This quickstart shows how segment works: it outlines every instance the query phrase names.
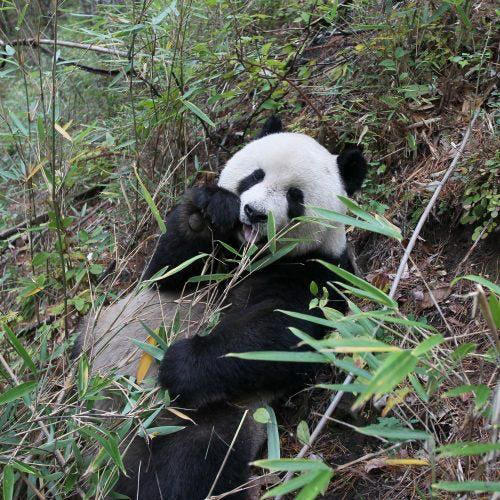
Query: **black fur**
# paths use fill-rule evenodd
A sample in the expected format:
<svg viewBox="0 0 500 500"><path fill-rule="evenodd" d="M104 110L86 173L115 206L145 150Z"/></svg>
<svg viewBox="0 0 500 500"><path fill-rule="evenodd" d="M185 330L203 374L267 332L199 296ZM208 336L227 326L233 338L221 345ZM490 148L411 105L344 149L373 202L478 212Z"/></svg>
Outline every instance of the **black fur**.
<svg viewBox="0 0 500 500"><path fill-rule="evenodd" d="M304 215L305 210L304 203L304 197L303 192L301 189L294 187L288 189L287 193L288 209L287 215L290 219Z"/></svg>
<svg viewBox="0 0 500 500"><path fill-rule="evenodd" d="M115 492L127 495L132 499L157 500L201 500L206 498L228 451L231 442L244 414L244 410L228 403L220 403L190 414L196 422L196 426L186 420L176 419L161 423L167 425L181 425L187 428L170 435L154 438L148 447L144 440L135 440L132 451L126 454L125 461L129 477L121 476L115 488ZM243 420L243 424L212 494L217 495L236 489L247 481L250 473L249 464L255 458L255 434L261 434L263 440L265 431L262 425L255 422L250 411ZM248 498L247 491L230 495L231 500L244 500Z"/></svg>
<svg viewBox="0 0 500 500"><path fill-rule="evenodd" d="M262 129L257 138L261 138L275 133L279 133L283 131L282 121L275 115L270 116L264 124Z"/></svg>
<svg viewBox="0 0 500 500"><path fill-rule="evenodd" d="M350 149L343 152L338 156L337 160L342 180L348 196L350 196L360 189L366 175L367 169L367 164L360 149L356 148L357 149Z"/></svg>
<svg viewBox="0 0 500 500"><path fill-rule="evenodd" d="M151 278L159 271L167 266L172 269L184 262L189 258L202 253L210 253L213 248L213 240L223 238L229 243L235 243L230 235L240 225L239 218L239 198L234 194L217 186L208 185L194 188L186 192L182 202L171 210L167 216L165 222L167 230L159 239L153 256L143 275L142 279L147 280ZM181 289L187 278L201 274L203 263L201 259L183 270L170 276L160 282L160 288Z"/></svg>
<svg viewBox="0 0 500 500"><path fill-rule="evenodd" d="M239 183L237 189L238 194L240 195L244 192L249 189L263 180L265 176L265 172L259 168L243 179Z"/></svg>

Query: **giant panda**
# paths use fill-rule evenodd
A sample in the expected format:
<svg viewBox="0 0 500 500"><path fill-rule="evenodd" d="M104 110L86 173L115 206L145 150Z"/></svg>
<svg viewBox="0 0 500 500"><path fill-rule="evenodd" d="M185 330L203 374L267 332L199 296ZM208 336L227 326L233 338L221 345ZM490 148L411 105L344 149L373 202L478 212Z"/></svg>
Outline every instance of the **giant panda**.
<svg viewBox="0 0 500 500"><path fill-rule="evenodd" d="M313 206L341 212L345 210L337 195L351 195L360 188L366 173L366 163L361 152L355 148L335 156L308 135L284 132L279 119L271 117L265 124L260 136L246 145L229 160L221 172L217 185L193 187L166 216L166 233L161 236L142 278L143 288L86 320L79 336L78 351L85 350L92 356L92 371L101 373L111 370L122 375L135 376L141 353L130 339L146 340L145 324L154 329L163 324L168 327L176 313L179 334L169 346L159 366L152 366L150 372L173 398L172 406L192 410L193 425L166 411L158 417L155 425L184 425L184 429L173 434L155 437L149 443L137 437L127 445L124 461L128 473L119 478L114 490L133 499L195 500L228 493L231 499L248 499L249 463L256 458L265 438L264 426L252 418L253 411L289 391L303 387L315 368L314 364L244 360L226 354L256 351L283 351L304 349L288 328L295 327L317 339L325 335L326 329L320 325L293 318L278 311L285 310L321 316L319 309L311 309L311 281L328 290L328 305L345 313L346 301L327 283L339 279L317 260L322 260L353 270L347 254L345 227L320 225L315 222L293 224L296 217L313 214ZM242 272L236 283L219 282L214 291L222 305L218 322L209 334L197 335L207 319L207 296L197 297L190 279L207 271L203 258L184 268L181 263L200 254L227 253L227 248L242 249L254 244L260 249L266 242L266 226L269 211L273 214L277 232L289 227L286 239L300 241L290 253L259 271ZM236 265L234 255L228 255L223 272ZM168 277L160 279L166 268Z"/></svg>

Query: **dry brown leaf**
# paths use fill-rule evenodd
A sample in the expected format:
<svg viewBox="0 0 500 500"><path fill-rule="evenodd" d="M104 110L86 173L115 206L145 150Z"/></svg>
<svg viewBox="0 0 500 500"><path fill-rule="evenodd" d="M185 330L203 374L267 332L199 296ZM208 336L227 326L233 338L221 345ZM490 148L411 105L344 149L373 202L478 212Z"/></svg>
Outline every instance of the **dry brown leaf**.
<svg viewBox="0 0 500 500"><path fill-rule="evenodd" d="M446 299L451 293L451 289L449 286L445 286L430 290L436 302L438 303ZM429 292L424 292L423 297L419 305L421 309L427 309L433 307L434 303L431 296Z"/></svg>
<svg viewBox="0 0 500 500"><path fill-rule="evenodd" d="M422 459L402 458L392 459L384 457L379 458L375 458L365 463L365 471L370 472L371 470L389 466L426 466L430 465L428 460Z"/></svg>
<svg viewBox="0 0 500 500"><path fill-rule="evenodd" d="M55 122L54 127L58 133L59 133L65 138L71 142L73 142L72 138L71 137L67 131L61 126Z"/></svg>
<svg viewBox="0 0 500 500"><path fill-rule="evenodd" d="M166 408L166 409L175 415L182 419L191 421L192 423L196 425L196 422L187 415L176 409L169 407Z"/></svg>

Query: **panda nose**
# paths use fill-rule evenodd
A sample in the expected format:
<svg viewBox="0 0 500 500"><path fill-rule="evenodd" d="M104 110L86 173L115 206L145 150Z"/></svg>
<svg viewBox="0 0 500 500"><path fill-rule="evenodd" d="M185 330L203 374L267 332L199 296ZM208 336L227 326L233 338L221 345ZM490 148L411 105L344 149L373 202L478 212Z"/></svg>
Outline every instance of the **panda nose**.
<svg viewBox="0 0 500 500"><path fill-rule="evenodd" d="M249 220L252 224L262 222L266 222L267 220L267 215L264 213L257 210L253 208L248 204L244 204L244 211Z"/></svg>

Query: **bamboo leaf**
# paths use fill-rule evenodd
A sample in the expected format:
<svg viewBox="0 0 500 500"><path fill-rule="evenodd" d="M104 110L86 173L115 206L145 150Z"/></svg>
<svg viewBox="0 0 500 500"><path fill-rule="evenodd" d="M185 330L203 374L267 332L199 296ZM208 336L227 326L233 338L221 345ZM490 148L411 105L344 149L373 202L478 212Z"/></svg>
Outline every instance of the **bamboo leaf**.
<svg viewBox="0 0 500 500"><path fill-rule="evenodd" d="M321 354L306 351L302 352L274 351L257 351L253 352L230 353L225 356L249 360L270 361L289 362L312 363L327 363L328 359Z"/></svg>
<svg viewBox="0 0 500 500"><path fill-rule="evenodd" d="M252 465L270 470L274 472L279 471L295 472L296 471L312 471L329 470L329 467L320 460L298 459L293 458L291 459L267 460L259 460L252 463Z"/></svg>
<svg viewBox="0 0 500 500"><path fill-rule="evenodd" d="M392 391L407 375L413 371L417 364L418 360L411 352L407 351L390 353L377 370L368 385L365 392L359 396L353 406L353 409L358 408L375 394L380 393L384 393Z"/></svg>
<svg viewBox="0 0 500 500"><path fill-rule="evenodd" d="M261 498L263 500L267 498L275 497L289 493L298 489L302 487L307 484L317 476L318 472L316 471L310 471L292 479L270 490L264 494Z"/></svg>
<svg viewBox="0 0 500 500"><path fill-rule="evenodd" d="M13 401L17 399L21 398L34 390L37 385L37 381L31 381L29 382L22 383L0 394L0 404L5 404Z"/></svg>
<svg viewBox="0 0 500 500"><path fill-rule="evenodd" d="M324 493L329 484L330 480L333 475L333 470L326 470L324 471L319 471L313 479L306 485L303 488L299 493L296 498L296 500L313 500L319 495Z"/></svg>
<svg viewBox="0 0 500 500"><path fill-rule="evenodd" d="M268 449L268 459L271 460L276 459L280 459L280 444L278 428L276 417L275 413L272 407L266 405L265 409L266 409L269 415L269 420L266 425L267 425Z"/></svg>
<svg viewBox="0 0 500 500"><path fill-rule="evenodd" d="M465 275L467 276L462 276L455 278L451 283L451 287L455 284L460 280L464 279L478 283L486 287L498 295L500 295L500 286L480 276L472 275Z"/></svg>
<svg viewBox="0 0 500 500"><path fill-rule="evenodd" d="M3 479L2 484L3 496L4 500L12 500L14 491L15 482L15 477L13 467L9 464L5 466L3 472Z"/></svg>
<svg viewBox="0 0 500 500"><path fill-rule="evenodd" d="M432 487L436 489L452 492L487 492L496 493L500 492L500 482L492 482L476 481L472 480L470 481L457 482L453 481L443 481L436 483L432 484Z"/></svg>
<svg viewBox="0 0 500 500"><path fill-rule="evenodd" d="M143 342L136 339L129 338L130 341L151 356L159 361L163 359L164 355L164 351L148 342Z"/></svg>
<svg viewBox="0 0 500 500"><path fill-rule="evenodd" d="M486 443L464 442L455 443L441 446L436 449L440 458L449 457L457 457L478 455L491 452L496 452L500 451L500 443Z"/></svg>
<svg viewBox="0 0 500 500"><path fill-rule="evenodd" d="M29 368L32 373L36 374L37 372L36 366L30 356L21 343L11 328L7 324L3 324L4 330L9 341L15 350L23 360L25 365Z"/></svg>
<svg viewBox="0 0 500 500"><path fill-rule="evenodd" d="M267 215L267 237L271 254L274 254L276 251L276 226L274 216L273 214L270 210Z"/></svg>
<svg viewBox="0 0 500 500"><path fill-rule="evenodd" d="M330 263L320 260L317 261L331 271L335 273L362 290L369 292L373 296L377 298L380 303L394 309L397 309L397 302L389 297L389 296L379 289L366 281L343 269Z"/></svg>
<svg viewBox="0 0 500 500"><path fill-rule="evenodd" d="M355 427L356 431L369 436L375 436L398 441L413 440L426 440L430 438L430 435L423 431L401 428L389 427L376 424L364 427Z"/></svg>
<svg viewBox="0 0 500 500"><path fill-rule="evenodd" d="M166 226L161 216L157 206L149 192L144 184L141 179L139 175L136 167L134 165L134 172L137 180L139 184L141 193L143 197L150 209L157 223L162 234L166 233Z"/></svg>
<svg viewBox="0 0 500 500"><path fill-rule="evenodd" d="M197 106L191 102L185 99L180 98L181 102L183 103L185 107L193 113L204 122L211 126L215 128L215 123Z"/></svg>
<svg viewBox="0 0 500 500"><path fill-rule="evenodd" d="M55 123L54 126L55 130L62 136L66 139L71 142L73 142L73 139L65 129L57 123Z"/></svg>

